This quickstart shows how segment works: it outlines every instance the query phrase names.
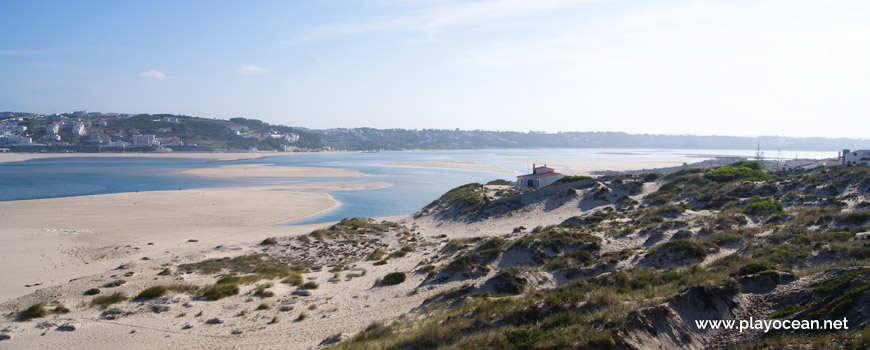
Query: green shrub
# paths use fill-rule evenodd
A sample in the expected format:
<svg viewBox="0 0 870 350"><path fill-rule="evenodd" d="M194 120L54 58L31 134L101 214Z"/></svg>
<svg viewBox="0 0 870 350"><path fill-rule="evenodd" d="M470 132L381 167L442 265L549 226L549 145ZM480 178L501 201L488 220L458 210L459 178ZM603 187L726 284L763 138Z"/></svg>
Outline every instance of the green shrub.
<svg viewBox="0 0 870 350"><path fill-rule="evenodd" d="M269 310L272 308L270 304L266 303L262 303L257 306L256 310Z"/></svg>
<svg viewBox="0 0 870 350"><path fill-rule="evenodd" d="M210 300L218 300L228 296L237 295L239 292L239 288L237 284L233 283L216 283L215 285L208 287L203 291L202 296Z"/></svg>
<svg viewBox="0 0 870 350"><path fill-rule="evenodd" d="M352 228L357 229L364 228L375 221L369 218L361 218L355 217L353 218L345 218L338 222L336 225L346 226Z"/></svg>
<svg viewBox="0 0 870 350"><path fill-rule="evenodd" d="M291 285L294 286L298 286L302 284L303 282L302 274L294 273L282 280L282 283L286 283Z"/></svg>
<svg viewBox="0 0 870 350"><path fill-rule="evenodd" d="M386 253L385 249L378 248L374 250L367 256L367 260L381 260Z"/></svg>
<svg viewBox="0 0 870 350"><path fill-rule="evenodd" d="M320 286L315 282L311 281L304 283L298 287L300 288L298 289L316 289Z"/></svg>
<svg viewBox="0 0 870 350"><path fill-rule="evenodd" d="M705 175L705 178L716 182L723 183L748 180L753 181L764 181L772 178L768 174L761 170L744 167L722 166L711 171Z"/></svg>
<svg viewBox="0 0 870 350"><path fill-rule="evenodd" d="M125 293L117 292L110 295L106 295L94 297L91 301L91 305L99 305L105 308L113 304L122 302L128 299Z"/></svg>
<svg viewBox="0 0 870 350"><path fill-rule="evenodd" d="M742 276L752 274L756 274L760 272L770 270L770 268L768 265L760 263L752 263L739 268L738 275Z"/></svg>
<svg viewBox="0 0 870 350"><path fill-rule="evenodd" d="M70 312L71 312L71 310L62 304L58 304L52 311L53 313L58 314L66 314Z"/></svg>
<svg viewBox="0 0 870 350"><path fill-rule="evenodd" d="M588 176L565 176L555 182L554 184L558 184L569 183L585 180L592 179L592 177Z"/></svg>
<svg viewBox="0 0 870 350"><path fill-rule="evenodd" d="M378 266L387 264L387 261L385 260L379 260L381 261L374 262L373 265Z"/></svg>
<svg viewBox="0 0 870 350"><path fill-rule="evenodd" d="M25 321L30 320L36 318L41 318L47 316L48 312L46 308L44 303L40 303L32 305L18 314L18 319L21 321Z"/></svg>
<svg viewBox="0 0 870 350"><path fill-rule="evenodd" d="M692 241L686 240L673 240L665 243L659 246L658 250L665 249L677 255L683 255L700 260L704 260L707 255L706 249L702 245Z"/></svg>
<svg viewBox="0 0 870 350"><path fill-rule="evenodd" d="M783 203L778 201L772 200L767 200L761 201L754 202L747 204L744 208L744 213L751 215L767 215L781 213L783 212L784 207Z"/></svg>
<svg viewBox="0 0 870 350"><path fill-rule="evenodd" d="M274 292L268 290L268 288L270 288L274 285L271 283L263 283L265 284L258 285L254 291L253 295L263 298L273 297L275 295Z"/></svg>
<svg viewBox="0 0 870 350"><path fill-rule="evenodd" d="M764 271L758 272L759 275L768 277L772 280L777 283L779 283L781 279L781 274L777 271L770 270L766 270Z"/></svg>
<svg viewBox="0 0 870 350"><path fill-rule="evenodd" d="M406 274L403 272L393 272L388 274L381 280L381 284L386 285L396 285L401 283L405 281L406 279Z"/></svg>
<svg viewBox="0 0 870 350"><path fill-rule="evenodd" d="M277 245L278 243L276 238L272 237L271 237L263 240L260 244L261 245Z"/></svg>
<svg viewBox="0 0 870 350"><path fill-rule="evenodd" d="M136 299L152 299L160 297L166 294L168 290L165 286L155 286L146 289L139 293L136 297Z"/></svg>
<svg viewBox="0 0 870 350"><path fill-rule="evenodd" d="M729 165L738 168L747 168L755 170L761 170L762 166L760 162L756 161L750 161L745 160L741 161L737 161Z"/></svg>

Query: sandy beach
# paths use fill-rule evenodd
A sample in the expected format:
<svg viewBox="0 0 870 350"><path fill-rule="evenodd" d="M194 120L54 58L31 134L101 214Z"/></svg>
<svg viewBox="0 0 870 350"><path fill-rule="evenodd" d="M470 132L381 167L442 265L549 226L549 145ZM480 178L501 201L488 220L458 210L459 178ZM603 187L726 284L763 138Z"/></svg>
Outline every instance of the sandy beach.
<svg viewBox="0 0 870 350"><path fill-rule="evenodd" d="M327 194L308 191L345 190L382 187L387 183L333 182L290 186L246 187L128 193L32 200L0 202L0 236L4 237L4 244L0 245L0 264L3 268L4 283L0 284L0 301L5 301L31 292L39 288L66 282L70 279L111 269L123 263L148 258L153 259L170 254L182 254L216 246L255 240L274 235L285 235L311 230L303 226L273 226L323 212L339 204Z"/></svg>
<svg viewBox="0 0 870 350"><path fill-rule="evenodd" d="M384 164L397 165L439 168L456 169L484 171L507 173L516 173L509 169L472 162L454 161L403 161L401 162L389 162Z"/></svg>

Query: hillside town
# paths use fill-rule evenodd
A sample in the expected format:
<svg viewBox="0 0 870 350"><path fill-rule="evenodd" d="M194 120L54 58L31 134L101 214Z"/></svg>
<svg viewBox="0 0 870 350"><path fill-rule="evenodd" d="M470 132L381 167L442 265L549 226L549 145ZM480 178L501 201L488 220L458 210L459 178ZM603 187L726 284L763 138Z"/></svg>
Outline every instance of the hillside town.
<svg viewBox="0 0 870 350"><path fill-rule="evenodd" d="M0 147L59 147L83 145L90 146L98 146L98 151L124 150L170 152L174 149L196 150L199 145L195 142L185 140L177 134L173 127L184 123L185 117L163 116L152 120L158 126L147 130L135 128L114 128L111 122L134 117L129 114L90 112L83 110L69 113L45 115L43 114L5 113L0 120ZM246 125L229 125L222 136L235 136L246 139L252 139L260 141L269 139L281 141L279 151L307 151L308 149L293 146L299 139L299 134L273 131L265 132L252 130ZM258 152L256 145L244 148L208 148L214 152Z"/></svg>

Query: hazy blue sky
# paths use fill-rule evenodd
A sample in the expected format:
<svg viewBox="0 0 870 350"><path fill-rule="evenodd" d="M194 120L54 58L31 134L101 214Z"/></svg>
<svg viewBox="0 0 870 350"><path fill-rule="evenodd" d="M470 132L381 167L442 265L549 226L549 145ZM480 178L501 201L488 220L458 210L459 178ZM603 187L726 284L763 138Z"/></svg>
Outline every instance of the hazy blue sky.
<svg viewBox="0 0 870 350"><path fill-rule="evenodd" d="M73 1L5 0L0 3L0 110L50 113L86 109L90 111L168 113L224 118L239 116L303 127L451 128L529 131L624 131L636 133L870 137L870 1L733 0L709 1L506 0L453 1L439 0L201 1Z"/></svg>

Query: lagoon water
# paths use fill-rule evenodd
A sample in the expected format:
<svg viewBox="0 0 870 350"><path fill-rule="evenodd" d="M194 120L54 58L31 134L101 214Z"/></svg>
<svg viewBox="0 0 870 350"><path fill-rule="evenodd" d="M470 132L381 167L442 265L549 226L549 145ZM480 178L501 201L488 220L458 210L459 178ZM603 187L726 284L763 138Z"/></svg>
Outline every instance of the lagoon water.
<svg viewBox="0 0 870 350"><path fill-rule="evenodd" d="M129 192L236 186L276 185L320 181L374 181L392 183L388 187L364 190L329 192L341 205L337 208L319 215L292 222L292 224L306 224L333 221L352 216L377 217L408 214L418 210L451 188L470 182L485 182L495 179L515 179L516 175L526 173L533 162L542 159L554 161L674 161L692 163L719 156L755 156L755 150L661 150L639 149L501 149L495 150L433 151L364 153L314 153L295 156L267 156L263 158L228 162L203 159L153 158L120 157L116 158L102 158L88 157L84 154L79 158L50 158L11 163L0 163L0 201L6 201ZM286 166L331 167L358 171L369 175L363 178L295 179L260 178L248 179L209 178L173 173L177 170L228 165L232 164L272 164ZM472 162L510 169L517 174L498 172L392 165L387 163L408 161L449 161ZM818 159L836 156L836 152L805 152L783 151L783 156Z"/></svg>

